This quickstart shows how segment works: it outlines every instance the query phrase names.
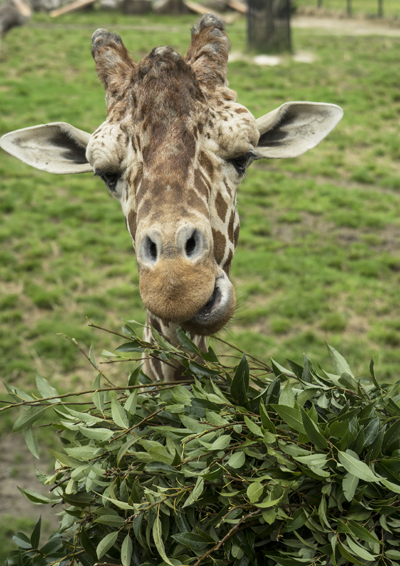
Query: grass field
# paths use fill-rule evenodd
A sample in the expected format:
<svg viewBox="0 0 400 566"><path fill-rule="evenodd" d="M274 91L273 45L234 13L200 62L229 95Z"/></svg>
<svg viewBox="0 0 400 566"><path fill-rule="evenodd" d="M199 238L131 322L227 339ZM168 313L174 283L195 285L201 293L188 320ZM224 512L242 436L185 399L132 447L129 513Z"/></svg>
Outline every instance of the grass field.
<svg viewBox="0 0 400 566"><path fill-rule="evenodd" d="M229 328L220 335L265 360L271 356L283 363L285 356L301 362L303 351L326 364L325 340L342 352L358 375L367 375L370 357L374 357L379 380L398 380L400 360L400 319L399 296L400 270L400 121L399 60L400 39L379 37L335 37L313 35L312 30L293 30L295 48L316 55L314 64L295 63L289 56L280 66L265 68L240 60L229 64L230 87L239 92L239 100L258 117L288 100L328 101L342 105L346 116L333 133L317 148L298 159L257 163L248 173L240 189L241 234L232 272L239 300L239 309ZM96 323L118 330L122 319L146 320L139 294L135 258L118 201L110 198L102 183L89 174L65 177L38 172L2 152L0 159L0 283L0 375L5 382L22 385L33 384L36 370L62 389L84 388L93 377L79 351L57 332L77 338L86 349L92 342L98 352L117 344L110 335L94 332L86 326L86 316ZM47 16L37 14L30 25L13 31L7 38L8 50L0 56L0 133L41 123L64 120L91 133L105 118L104 93L98 81L90 54L90 35L99 26L120 32L135 59L141 57L156 45L170 44L184 52L195 17L170 18L162 17L135 18L94 12L70 15L52 22ZM234 51L245 50L245 22L241 20L228 28Z"/></svg>
<svg viewBox="0 0 400 566"><path fill-rule="evenodd" d="M351 0L351 7L353 15L378 16L378 0ZM384 17L400 17L400 0L383 0L383 13ZM329 10L333 10L345 12L347 9L347 0L322 0L322 8ZM300 7L317 7L319 4L318 0L297 0L296 4Z"/></svg>
<svg viewBox="0 0 400 566"><path fill-rule="evenodd" d="M238 91L239 98L257 117L290 99L328 101L344 106L345 119L319 147L297 159L257 163L241 185L239 200L242 226L239 247L234 260L232 277L237 286L240 307L228 331L221 333L256 355L299 358L303 351L311 352L315 360L325 358L324 340L343 351L357 370L366 373L369 359L375 357L381 378L397 379L400 338L399 283L400 275L400 168L399 131L400 107L398 54L400 39L372 37L320 37L305 29L294 33L295 48L314 53L318 57L313 65L296 63L289 58L278 67L264 68L239 60L229 64L230 86ZM87 328L85 316L99 324L118 328L122 318L146 319L140 298L134 254L118 202L110 198L102 183L89 174L63 177L39 172L2 153L0 164L2 222L0 227L1 329L1 373L4 380L14 383L31 381L36 369L47 377L63 381L66 387L81 386L87 372L77 350L57 333L69 334L88 346L112 348L112 340ZM196 18L129 18L112 14L88 13L71 15L51 24L45 15L36 16L36 24L16 30L7 37L8 51L0 67L2 110L0 133L21 127L61 120L92 132L105 118L104 96L90 56L90 34L101 25L119 31L118 24L134 24L137 28L120 30L127 46L137 59L155 45L170 44L183 51L187 47L190 26ZM240 20L228 29L235 52L245 48L245 22Z"/></svg>

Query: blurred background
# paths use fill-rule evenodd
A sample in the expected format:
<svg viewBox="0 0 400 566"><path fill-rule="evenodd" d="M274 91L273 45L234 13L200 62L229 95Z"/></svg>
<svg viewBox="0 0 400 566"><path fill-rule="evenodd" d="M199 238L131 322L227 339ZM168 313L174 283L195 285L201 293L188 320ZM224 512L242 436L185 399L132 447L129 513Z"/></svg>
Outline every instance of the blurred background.
<svg viewBox="0 0 400 566"><path fill-rule="evenodd" d="M345 356L357 377L367 376L371 357L379 381L398 381L400 357L400 319L399 296L400 272L400 0L250 0L248 5L235 0L210 0L201 4L182 0L33 0L31 5L14 1L0 5L0 134L24 127L61 120L92 133L105 118L104 92L98 80L90 53L90 36L100 26L119 33L134 59L139 60L154 47L169 44L182 53L189 47L190 29L203 11L214 10L224 18L232 45L228 75L230 87L238 92L238 98L257 118L289 100L327 101L344 107L343 122L316 148L297 159L254 163L240 187L238 201L242 227L231 276L237 290L239 310L230 325L219 336L267 362L271 356L284 365L286 357L301 363L303 354L327 366L326 341ZM102 182L89 174L62 177L44 173L28 167L0 150L0 376L5 383L33 391L37 371L61 391L89 388L96 375L79 350L60 333L76 339L86 352L92 343L99 362L102 350L112 351L119 343L111 335L88 328L86 320L119 332L123 320L145 321L145 312L140 299L135 257L119 203L110 197ZM10 433L15 415L0 411L0 559L12 548L11 533L29 527L37 520L34 506L20 497L16 485L37 491L32 458L21 435ZM50 426L41 431L45 444L55 443ZM0 399L7 403L7 390L1 385ZM214 348L223 353L223 345L210 339ZM114 378L123 384L126 374ZM44 521L51 530L51 515Z"/></svg>

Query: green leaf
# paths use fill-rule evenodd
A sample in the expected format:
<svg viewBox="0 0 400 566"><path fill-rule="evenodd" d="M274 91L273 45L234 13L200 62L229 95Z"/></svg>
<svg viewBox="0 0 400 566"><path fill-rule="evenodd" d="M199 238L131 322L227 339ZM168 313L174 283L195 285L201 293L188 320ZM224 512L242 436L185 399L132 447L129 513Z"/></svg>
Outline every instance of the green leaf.
<svg viewBox="0 0 400 566"><path fill-rule="evenodd" d="M18 487L19 491L29 500L33 503L38 504L53 504L58 502L60 500L57 498L50 498L30 490Z"/></svg>
<svg viewBox="0 0 400 566"><path fill-rule="evenodd" d="M347 362L342 355L338 352L332 347L330 345L326 344L336 372L340 377L344 373L349 375L354 378L354 376Z"/></svg>
<svg viewBox="0 0 400 566"><path fill-rule="evenodd" d="M18 432L22 431L31 427L33 423L41 419L46 411L46 406L33 406L25 410L22 415L18 418L14 424L13 428L13 432Z"/></svg>
<svg viewBox="0 0 400 566"><path fill-rule="evenodd" d="M115 397L111 399L111 412L112 418L115 424L120 427L125 429L129 429L129 421L126 412L122 406Z"/></svg>
<svg viewBox="0 0 400 566"><path fill-rule="evenodd" d="M198 477L194 488L192 492L192 495L193 501L197 501L202 494L204 489L204 478L200 477Z"/></svg>
<svg viewBox="0 0 400 566"><path fill-rule="evenodd" d="M306 433L304 427L300 410L294 408L276 404L272 404L271 407L276 411L283 421L289 425L292 428L298 432Z"/></svg>
<svg viewBox="0 0 400 566"><path fill-rule="evenodd" d="M107 534L103 539L102 539L98 545L96 550L98 559L99 559L106 554L108 550L112 548L117 540L118 536L118 531Z"/></svg>
<svg viewBox="0 0 400 566"><path fill-rule="evenodd" d="M121 527L125 524L125 520L121 517L113 515L101 515L100 517L96 518L94 522L112 527Z"/></svg>
<svg viewBox="0 0 400 566"><path fill-rule="evenodd" d="M287 381L280 394L278 404L281 405L295 408L295 400L292 388L289 381Z"/></svg>
<svg viewBox="0 0 400 566"><path fill-rule="evenodd" d="M246 456L244 452L240 451L241 452L236 452L232 454L227 463L227 466L229 466L235 469L241 468L244 464L246 459Z"/></svg>
<svg viewBox="0 0 400 566"><path fill-rule="evenodd" d="M214 441L210 446L210 450L222 450L226 449L229 445L231 440L231 436L229 435L222 435Z"/></svg>
<svg viewBox="0 0 400 566"><path fill-rule="evenodd" d="M152 333L152 334L155 340L164 350L169 351L177 351L177 348L176 348L168 341L162 336L160 334L153 326L151 327Z"/></svg>
<svg viewBox="0 0 400 566"><path fill-rule="evenodd" d="M317 447L321 449L328 449L328 443L315 424L308 415L302 407L300 407L300 410L305 431L306 434L311 442Z"/></svg>
<svg viewBox="0 0 400 566"><path fill-rule="evenodd" d="M121 352L125 353L134 352L143 352L146 348L140 344L137 340L133 340L135 341L125 343L115 349L116 352ZM111 356L114 356L114 354L107 352L107 354L111 354ZM105 355L105 352L103 350L102 355Z"/></svg>
<svg viewBox="0 0 400 566"><path fill-rule="evenodd" d="M230 387L231 393L235 400L247 407L248 405L247 393L249 385L249 369L245 353L243 355L241 361L237 367Z"/></svg>
<svg viewBox="0 0 400 566"><path fill-rule="evenodd" d="M262 484L258 482L253 482L248 486L247 491L247 498L248 496L250 502L253 503L257 502L260 498L263 492L264 488Z"/></svg>
<svg viewBox="0 0 400 566"><path fill-rule="evenodd" d="M389 447L393 442L399 438L400 434L400 419L398 419L391 425L385 433L383 439L383 446Z"/></svg>
<svg viewBox="0 0 400 566"><path fill-rule="evenodd" d="M260 409L260 414L262 425L264 428L273 434L277 433L276 432L275 426L270 419L267 410L262 402L260 402L259 411Z"/></svg>
<svg viewBox="0 0 400 566"><path fill-rule="evenodd" d="M178 327L176 331L177 336L179 341L184 348L191 353L196 354L200 354L200 350L199 349L196 345L187 335L182 329Z"/></svg>
<svg viewBox="0 0 400 566"><path fill-rule="evenodd" d="M92 399L94 404L98 410L102 413L104 412L105 405L105 401L106 393L103 391L95 391L92 395ZM99 373L96 377L96 378L93 384L93 389L100 389L101 387L101 373Z"/></svg>
<svg viewBox="0 0 400 566"><path fill-rule="evenodd" d="M31 542L27 536L24 533L18 532L12 536L13 540L21 549L28 550L32 548L32 546Z"/></svg>
<svg viewBox="0 0 400 566"><path fill-rule="evenodd" d="M162 525L159 516L157 516L154 521L153 528L153 537L157 550L161 557L165 562L171 566L173 566L172 562L169 559L166 554L164 545L163 540Z"/></svg>
<svg viewBox="0 0 400 566"><path fill-rule="evenodd" d="M362 462L352 455L350 449L345 452L338 451L339 462L343 465L347 472L367 482L378 482L381 478L376 475L366 464Z"/></svg>
<svg viewBox="0 0 400 566"><path fill-rule="evenodd" d="M48 381L37 373L36 376L36 385L39 392L43 398L53 397L57 397L59 394L57 390L53 387L52 387ZM54 399L48 402L55 403L60 402L60 399Z"/></svg>
<svg viewBox="0 0 400 566"><path fill-rule="evenodd" d="M40 517L35 526L30 538L30 540L32 547L36 549L39 547L41 531L41 517Z"/></svg>
<svg viewBox="0 0 400 566"><path fill-rule="evenodd" d="M133 549L133 546L132 541L129 535L130 534L127 534L122 544L121 551L121 561L123 566L130 566Z"/></svg>
<svg viewBox="0 0 400 566"><path fill-rule="evenodd" d="M132 437L125 443L121 446L117 455L117 465L119 466L122 459L132 445L134 445L139 439L140 441L140 437Z"/></svg>
<svg viewBox="0 0 400 566"><path fill-rule="evenodd" d="M134 415L135 415L137 408L137 400L138 390L134 390L130 395L126 401L124 405L124 410Z"/></svg>
<svg viewBox="0 0 400 566"><path fill-rule="evenodd" d="M65 454L49 449L50 452L59 463L66 467L75 468L79 467L82 463L80 461L74 458L72 458Z"/></svg>
<svg viewBox="0 0 400 566"><path fill-rule="evenodd" d="M374 384L377 389L381 390L381 388L379 384L376 379L374 371L374 363L373 359L371 359L370 364L370 373Z"/></svg>
<svg viewBox="0 0 400 566"><path fill-rule="evenodd" d="M96 440L106 442L114 435L114 431L104 428L89 428L79 425L78 424L78 429L85 437Z"/></svg>
<svg viewBox="0 0 400 566"><path fill-rule="evenodd" d="M350 536L346 536L346 540L348 545L350 548L350 550L360 558L366 561L373 561L378 556L372 554L363 547L355 542Z"/></svg>
<svg viewBox="0 0 400 566"><path fill-rule="evenodd" d="M380 426L380 422L379 418L373 418L364 429L364 447L368 446L372 444L376 438L379 432Z"/></svg>
<svg viewBox="0 0 400 566"><path fill-rule="evenodd" d="M382 544L381 541L364 527L355 521L349 519L347 523L351 530L351 531L356 538L364 541L371 544Z"/></svg>
<svg viewBox="0 0 400 566"><path fill-rule="evenodd" d="M263 437L263 433L260 427L253 422L255 421L253 421L246 416L244 416L244 418L246 425L250 431L251 432L256 436L259 437Z"/></svg>
<svg viewBox="0 0 400 566"><path fill-rule="evenodd" d="M359 482L359 478L354 475L350 473L348 473L344 476L342 484L344 495L347 501L352 502Z"/></svg>
<svg viewBox="0 0 400 566"><path fill-rule="evenodd" d="M34 457L38 459L40 458L39 453L38 439L37 438L36 431L32 428L28 428L23 431L23 434L28 447L30 451L34 456Z"/></svg>
<svg viewBox="0 0 400 566"><path fill-rule="evenodd" d="M219 372L211 369L194 361L189 362L189 369L197 376L201 378L202 377L214 377L219 375Z"/></svg>
<svg viewBox="0 0 400 566"><path fill-rule="evenodd" d="M272 507L279 503L281 500L283 496L283 495L277 498L273 499L272 499L268 496L266 497L262 503L255 503L256 507L264 509L267 508Z"/></svg>
<svg viewBox="0 0 400 566"><path fill-rule="evenodd" d="M206 540L200 535L194 533L188 532L183 533L179 533L172 536L177 542L186 546L195 552L204 550L208 545L213 544L212 542Z"/></svg>

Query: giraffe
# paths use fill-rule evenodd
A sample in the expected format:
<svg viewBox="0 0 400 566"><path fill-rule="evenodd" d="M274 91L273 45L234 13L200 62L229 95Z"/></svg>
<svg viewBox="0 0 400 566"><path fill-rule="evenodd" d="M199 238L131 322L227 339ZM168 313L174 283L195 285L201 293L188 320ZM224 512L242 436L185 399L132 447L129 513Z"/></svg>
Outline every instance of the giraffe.
<svg viewBox="0 0 400 566"><path fill-rule="evenodd" d="M230 280L231 264L239 236L239 217L236 204L238 187L249 165L257 159L297 157L318 144L340 120L344 111L333 103L289 102L256 120L247 108L236 102L236 93L228 87L226 76L230 43L222 20L211 12L201 18L192 30L191 43L184 57L169 46L155 48L138 63L134 62L119 36L104 29L96 30L92 37L92 52L98 76L105 90L107 118L92 135L63 122L29 127L6 134L1 140L1 147L27 164L42 170L59 174L91 172L102 179L111 194L119 200L135 250L139 273L139 290L148 315L143 339L152 341L152 327L159 331L174 345L179 346L176 331L179 326L188 331L200 350L206 351L206 337L222 329L234 314L236 302L234 288ZM146 360L143 370L151 379L172 381L180 378L183 368L164 364L153 359Z"/></svg>

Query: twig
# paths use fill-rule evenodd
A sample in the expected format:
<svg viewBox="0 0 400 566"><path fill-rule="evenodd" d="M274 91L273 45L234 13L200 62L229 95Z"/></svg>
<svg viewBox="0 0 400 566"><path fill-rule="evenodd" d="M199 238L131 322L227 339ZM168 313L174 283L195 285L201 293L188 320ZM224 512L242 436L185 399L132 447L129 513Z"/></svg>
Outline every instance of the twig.
<svg viewBox="0 0 400 566"><path fill-rule="evenodd" d="M271 367L266 364L262 361L255 357L250 355L251 354L246 353L246 356L262 365L265 369L267 369L268 373L273 373L273 371ZM213 336L213 338L238 351L242 353L243 355L243 351L239 348L233 345L228 342L217 336Z"/></svg>
<svg viewBox="0 0 400 566"><path fill-rule="evenodd" d="M42 402L55 400L73 396L78 396L90 394L97 392L117 391L126 390L130 390L146 388L152 388L156 389L162 387L170 388L176 385L189 384L193 383L193 379L188 379L186 380L181 380L166 382L161 381L148 384L144 384L128 386L117 386L87 390L75 393L73 392L44 398L32 399L31 401L27 400L17 403L13 403L1 408L0 407L0 412L19 406L38 406L42 404ZM89 400L87 404L91 403ZM52 406L57 405L53 403Z"/></svg>
<svg viewBox="0 0 400 566"><path fill-rule="evenodd" d="M128 429L124 430L124 432L118 436L114 438L113 437L113 441L117 440L123 436L128 433L131 433L132 430L139 427L145 422L164 410L165 410L165 407L162 407L162 408L141 420L140 422L133 426Z"/></svg>
<svg viewBox="0 0 400 566"><path fill-rule="evenodd" d="M220 547L230 538L235 534L240 531L245 529L254 524L252 523L244 525L240 528L239 527L245 520L256 515L261 514L261 510L257 508L257 510L250 513L242 518L227 534L227 535L212 548L205 553L193 566L198 566L202 561L215 551L219 550Z"/></svg>
<svg viewBox="0 0 400 566"><path fill-rule="evenodd" d="M102 372L100 372L99 368L94 364L90 358L82 348L81 348L76 340L69 337L63 334L59 334L68 340L75 346L76 346L89 362L97 371L101 373L101 374L111 386L115 386L107 376Z"/></svg>

